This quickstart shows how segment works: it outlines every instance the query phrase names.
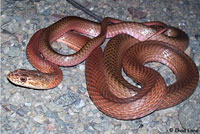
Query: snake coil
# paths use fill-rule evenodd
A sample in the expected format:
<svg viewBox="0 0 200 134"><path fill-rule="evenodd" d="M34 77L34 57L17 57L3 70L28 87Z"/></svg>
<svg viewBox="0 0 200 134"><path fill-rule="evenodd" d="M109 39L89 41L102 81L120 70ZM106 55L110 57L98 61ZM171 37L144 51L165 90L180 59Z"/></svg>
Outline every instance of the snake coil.
<svg viewBox="0 0 200 134"><path fill-rule="evenodd" d="M140 118L153 112L153 111L163 109L177 105L192 95L197 85L199 78L198 70L191 58L182 51L188 47L188 37L186 33L176 28L168 26L166 30L162 30L167 27L164 23L158 22L149 22L143 23L129 22L125 22L111 18L105 18L101 24L77 17L70 16L62 19L48 27L40 30L33 35L27 46L27 56L30 62L38 70L27 70L21 69L13 71L8 75L8 79L15 84L31 88L42 89L47 89L55 87L62 81L62 72L58 66L74 66L86 59L86 76L88 92L93 102L101 111L110 116L119 119L127 120ZM165 81L159 73L149 68L144 66L144 64L152 61L159 62L168 66L172 70L176 77L176 82L166 87ZM67 43L69 43L69 46L77 51L76 53L69 55L62 55L55 52L51 47L51 43L60 37L64 35ZM121 74L123 68L127 75L131 77L136 81L141 84L142 88L137 88L126 81ZM100 45L104 42L105 38L111 38L106 46L104 52L102 52ZM95 37L92 39L79 34L77 32ZM108 25L108 22L111 22L115 24ZM75 33L69 31L77 31ZM39 54L42 53L43 57Z"/></svg>

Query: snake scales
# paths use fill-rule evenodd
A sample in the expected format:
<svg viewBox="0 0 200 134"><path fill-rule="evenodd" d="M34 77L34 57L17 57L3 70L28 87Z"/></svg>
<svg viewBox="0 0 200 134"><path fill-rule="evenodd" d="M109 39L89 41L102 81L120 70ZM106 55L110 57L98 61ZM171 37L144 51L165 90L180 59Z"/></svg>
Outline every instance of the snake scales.
<svg viewBox="0 0 200 134"><path fill-rule="evenodd" d="M166 26L164 23L156 22L137 23L135 22L125 22L110 18L105 18L101 24L77 17L70 16L62 19L48 27L40 30L33 35L27 46L27 56L30 62L39 71L33 70L29 70L19 69L12 72L8 75L8 79L15 84L31 88L40 89L47 89L55 87L62 81L62 72L58 66L74 66L86 59L86 76L88 92L95 105L104 113L114 118L126 120L140 118L151 113L156 110L164 109L179 104L190 96L194 91L197 85L199 77L197 68L191 58L182 51L187 48L188 42L188 37L185 32L176 28L170 26ZM168 66L172 70L176 77L176 82L171 85L166 86L165 82L161 75L152 69L145 67L144 64L153 61L159 62ZM76 53L68 55L62 55L55 52L51 47L51 43L60 37L65 34L66 33L65 37L71 48L77 51ZM122 75L122 66L127 75L131 77L143 87L139 88L132 85L125 80ZM106 38L111 38L106 47L103 54L100 46ZM71 30L94 37L93 40L87 37L76 33L69 33Z"/></svg>

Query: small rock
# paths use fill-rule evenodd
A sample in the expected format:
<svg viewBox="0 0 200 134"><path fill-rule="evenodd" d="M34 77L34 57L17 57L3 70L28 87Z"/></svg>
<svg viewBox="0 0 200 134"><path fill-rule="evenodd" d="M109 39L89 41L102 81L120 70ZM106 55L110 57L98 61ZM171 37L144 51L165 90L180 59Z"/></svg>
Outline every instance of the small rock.
<svg viewBox="0 0 200 134"><path fill-rule="evenodd" d="M73 104L75 108L80 109L84 107L85 106L85 102L81 99L77 99L79 100L76 100L74 104Z"/></svg>
<svg viewBox="0 0 200 134"><path fill-rule="evenodd" d="M155 129L156 127L157 129L158 130L162 133L166 132L166 130L165 126L160 123L159 123L155 125Z"/></svg>
<svg viewBox="0 0 200 134"><path fill-rule="evenodd" d="M51 9L49 8L45 10L44 10L42 14L46 16L49 16L51 13Z"/></svg>
<svg viewBox="0 0 200 134"><path fill-rule="evenodd" d="M12 96L11 97L9 100L10 104L17 106L21 104L24 104L25 103L25 99L24 98L21 94L17 92L18 93L16 93Z"/></svg>
<svg viewBox="0 0 200 134"><path fill-rule="evenodd" d="M7 54L8 54L9 51L9 47L7 47L4 49L4 53Z"/></svg>
<svg viewBox="0 0 200 134"><path fill-rule="evenodd" d="M157 129L153 129L152 133L155 134L160 134L158 130Z"/></svg>
<svg viewBox="0 0 200 134"><path fill-rule="evenodd" d="M167 121L169 117L165 116L162 116L162 120L163 122L167 122Z"/></svg>
<svg viewBox="0 0 200 134"><path fill-rule="evenodd" d="M187 0L183 0L183 2L186 6L190 6L191 5L189 1Z"/></svg>
<svg viewBox="0 0 200 134"><path fill-rule="evenodd" d="M9 125L11 124L5 124L5 122L2 126L2 128L3 128L7 131L8 131L12 130L12 126Z"/></svg>
<svg viewBox="0 0 200 134"><path fill-rule="evenodd" d="M28 112L28 110L24 108L19 108L16 113L21 116L25 116Z"/></svg>
<svg viewBox="0 0 200 134"><path fill-rule="evenodd" d="M68 93L63 95L58 98L54 101L54 103L62 106L63 107L65 107L72 104L77 100L77 96L73 93L69 93L71 92Z"/></svg>
<svg viewBox="0 0 200 134"><path fill-rule="evenodd" d="M78 128L79 133L80 132L83 132L84 130L84 125L82 124L80 124Z"/></svg>
<svg viewBox="0 0 200 134"><path fill-rule="evenodd" d="M142 19L146 17L147 15L148 14L140 9L132 7L130 7L129 6L128 11L132 16L134 18Z"/></svg>
<svg viewBox="0 0 200 134"><path fill-rule="evenodd" d="M51 131L56 129L55 124L54 123L50 123L46 126L46 130Z"/></svg>
<svg viewBox="0 0 200 134"><path fill-rule="evenodd" d="M85 88L82 87L78 88L81 93L85 93L86 92L86 88Z"/></svg>
<svg viewBox="0 0 200 134"><path fill-rule="evenodd" d="M18 107L14 105L11 104L9 105L11 110L16 112Z"/></svg>
<svg viewBox="0 0 200 134"><path fill-rule="evenodd" d="M97 123L101 123L102 120L99 118L95 118L93 121L93 122L99 124Z"/></svg>
<svg viewBox="0 0 200 134"><path fill-rule="evenodd" d="M78 88L78 89L81 93L85 93L86 91L86 83L82 83L81 85L83 86Z"/></svg>
<svg viewBox="0 0 200 134"><path fill-rule="evenodd" d="M196 54L198 55L194 56L194 61L197 67L199 67L200 65L200 54Z"/></svg>
<svg viewBox="0 0 200 134"><path fill-rule="evenodd" d="M80 70L84 72L85 70L85 66L84 65L80 65L79 68Z"/></svg>
<svg viewBox="0 0 200 134"><path fill-rule="evenodd" d="M11 33L14 33L18 31L18 27L19 27L17 22L15 21L17 20L11 20L10 22L3 24L1 28Z"/></svg>
<svg viewBox="0 0 200 134"><path fill-rule="evenodd" d="M138 134L147 134L148 132L146 128L141 128L138 130Z"/></svg>
<svg viewBox="0 0 200 134"><path fill-rule="evenodd" d="M63 83L60 83L58 86L59 89L62 89L63 87Z"/></svg>
<svg viewBox="0 0 200 134"><path fill-rule="evenodd" d="M131 122L131 126L134 128L139 128L142 124L143 126L143 121L142 123L141 119L137 119L139 120L135 120Z"/></svg>
<svg viewBox="0 0 200 134"><path fill-rule="evenodd" d="M112 132L112 130L108 130L103 133L105 134L111 134Z"/></svg>
<svg viewBox="0 0 200 134"><path fill-rule="evenodd" d="M20 49L16 47L11 47L9 50L8 55L11 57L15 57L20 55Z"/></svg>
<svg viewBox="0 0 200 134"><path fill-rule="evenodd" d="M189 47L185 50L185 53L189 56L191 56L192 49L193 48Z"/></svg>
<svg viewBox="0 0 200 134"><path fill-rule="evenodd" d="M47 106L51 111L55 112L59 112L64 111L64 108L60 106L55 104L56 103L51 102L47 104Z"/></svg>
<svg viewBox="0 0 200 134"><path fill-rule="evenodd" d="M45 116L49 118L58 119L59 118L57 113L53 112L49 110L50 111L45 112Z"/></svg>
<svg viewBox="0 0 200 134"><path fill-rule="evenodd" d="M103 125L99 123L99 124L94 123L94 124L93 128L97 130L98 131L104 131L104 129Z"/></svg>
<svg viewBox="0 0 200 134"><path fill-rule="evenodd" d="M40 2L40 0L32 0L35 2Z"/></svg>
<svg viewBox="0 0 200 134"><path fill-rule="evenodd" d="M145 124L149 124L147 123L151 122L152 119L151 116L146 116L143 118L141 118L142 123Z"/></svg>
<svg viewBox="0 0 200 134"><path fill-rule="evenodd" d="M36 116L32 119L35 121L41 124L43 124L46 120L47 122L47 119L44 115L40 114Z"/></svg>
<svg viewBox="0 0 200 134"><path fill-rule="evenodd" d="M24 134L30 134L31 133L29 128L24 128L23 132L24 130Z"/></svg>
<svg viewBox="0 0 200 134"><path fill-rule="evenodd" d="M70 108L68 111L69 115L73 116L75 114Z"/></svg>
<svg viewBox="0 0 200 134"><path fill-rule="evenodd" d="M127 127L125 123L122 123L121 128L121 130L125 130Z"/></svg>
<svg viewBox="0 0 200 134"><path fill-rule="evenodd" d="M17 1L16 0L15 5L17 8L22 8L24 5L24 3L19 1Z"/></svg>
<svg viewBox="0 0 200 134"><path fill-rule="evenodd" d="M18 34L14 35L16 36L19 43L22 43L23 39L23 35Z"/></svg>
<svg viewBox="0 0 200 134"><path fill-rule="evenodd" d="M88 115L87 113L88 117L92 117L94 114L91 112L90 111Z"/></svg>
<svg viewBox="0 0 200 134"><path fill-rule="evenodd" d="M7 104L2 104L1 106L2 106L2 108L4 108L6 111L11 111L10 105L7 105ZM0 107L1 108L1 107ZM1 109L0 110L1 110Z"/></svg>
<svg viewBox="0 0 200 134"><path fill-rule="evenodd" d="M78 86L74 85L70 87L70 89L76 92L77 91L77 87Z"/></svg>
<svg viewBox="0 0 200 134"><path fill-rule="evenodd" d="M200 34L195 34L195 36L196 40L200 40Z"/></svg>
<svg viewBox="0 0 200 134"><path fill-rule="evenodd" d="M59 14L53 14L50 16L50 20L51 19L55 21L57 21L62 18L66 16Z"/></svg>
<svg viewBox="0 0 200 134"><path fill-rule="evenodd" d="M5 42L6 44L4 45L9 46L10 46L10 43L11 45L13 41L16 40L15 34L10 33L7 31L3 30L3 32L1 32L1 41L2 47ZM5 53L8 53L8 49L7 52L4 51L6 50L2 51ZM9 48L10 47L5 47L5 49Z"/></svg>
<svg viewBox="0 0 200 134"><path fill-rule="evenodd" d="M87 87L86 83L82 83L82 87L87 88Z"/></svg>
<svg viewBox="0 0 200 134"><path fill-rule="evenodd" d="M58 0L47 0L47 2L52 2L53 3L57 1Z"/></svg>
<svg viewBox="0 0 200 134"><path fill-rule="evenodd" d="M24 105L28 107L32 106L31 105L31 103L27 102L26 101Z"/></svg>

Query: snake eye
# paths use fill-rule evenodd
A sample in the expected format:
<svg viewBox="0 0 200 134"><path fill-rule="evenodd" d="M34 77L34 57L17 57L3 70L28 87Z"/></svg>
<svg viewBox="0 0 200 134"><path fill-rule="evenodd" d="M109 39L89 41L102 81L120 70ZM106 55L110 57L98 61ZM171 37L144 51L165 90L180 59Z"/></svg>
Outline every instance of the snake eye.
<svg viewBox="0 0 200 134"><path fill-rule="evenodd" d="M27 79L25 77L21 77L20 80L22 82L26 82Z"/></svg>

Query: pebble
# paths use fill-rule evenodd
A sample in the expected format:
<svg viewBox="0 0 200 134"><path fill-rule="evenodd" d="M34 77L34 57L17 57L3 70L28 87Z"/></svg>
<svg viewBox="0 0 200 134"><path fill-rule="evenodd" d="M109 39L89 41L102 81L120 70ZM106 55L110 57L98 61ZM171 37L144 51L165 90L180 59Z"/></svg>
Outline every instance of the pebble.
<svg viewBox="0 0 200 134"><path fill-rule="evenodd" d="M65 94L61 96L54 101L54 103L62 106L65 107L72 104L73 103L77 100L77 96L73 93L69 93Z"/></svg>
<svg viewBox="0 0 200 134"><path fill-rule="evenodd" d="M85 65L81 65L80 64L79 69L84 72L85 70Z"/></svg>
<svg viewBox="0 0 200 134"><path fill-rule="evenodd" d="M26 116L27 112L28 114L28 108L27 110L24 106L23 108L18 109L16 113L21 116Z"/></svg>
<svg viewBox="0 0 200 134"><path fill-rule="evenodd" d="M103 133L105 134L111 134L113 132L110 130L108 130Z"/></svg>
<svg viewBox="0 0 200 134"><path fill-rule="evenodd" d="M82 109L85 105L85 104L84 100L80 99L77 100L73 103L74 107L78 109Z"/></svg>
<svg viewBox="0 0 200 134"><path fill-rule="evenodd" d="M37 115L32 119L38 123L43 124L46 120L47 122L47 119L44 115L40 114L38 115Z"/></svg>
<svg viewBox="0 0 200 134"><path fill-rule="evenodd" d="M191 57L192 52L192 48L190 47L188 47L185 51L186 54Z"/></svg>
<svg viewBox="0 0 200 134"><path fill-rule="evenodd" d="M24 5L22 2L18 1L17 2L16 0L15 5L17 8L22 8Z"/></svg>
<svg viewBox="0 0 200 134"><path fill-rule="evenodd" d="M86 91L86 87L87 87L86 83L82 83L81 85L83 86L78 88L78 89L81 93L85 93Z"/></svg>
<svg viewBox="0 0 200 134"><path fill-rule="evenodd" d="M60 106L55 104L56 103L51 102L46 105L51 111L58 112L64 111L64 108Z"/></svg>
<svg viewBox="0 0 200 134"><path fill-rule="evenodd" d="M122 123L121 128L121 130L126 130L127 127L126 124Z"/></svg>
<svg viewBox="0 0 200 134"><path fill-rule="evenodd" d="M100 124L95 123L93 126L94 129L98 131L104 131L104 129L103 124L98 123Z"/></svg>
<svg viewBox="0 0 200 134"><path fill-rule="evenodd" d="M27 102L26 101L24 105L28 107L32 106L31 105L31 103Z"/></svg>
<svg viewBox="0 0 200 134"><path fill-rule="evenodd" d="M76 87L78 86L73 86L69 88L71 89L71 90L76 92L78 88Z"/></svg>
<svg viewBox="0 0 200 134"><path fill-rule="evenodd" d="M49 8L45 10L42 12L43 15L48 16L51 14L51 9Z"/></svg>
<svg viewBox="0 0 200 134"><path fill-rule="evenodd" d="M50 111L45 112L45 116L49 118L57 119L58 117L57 113L53 112L49 110Z"/></svg>
<svg viewBox="0 0 200 134"><path fill-rule="evenodd" d="M20 54L20 49L16 47L12 47L9 49L8 56L13 57L19 56Z"/></svg>
<svg viewBox="0 0 200 134"><path fill-rule="evenodd" d="M156 127L158 131L162 133L165 133L167 128L171 128L169 126L165 128L166 127L161 124L157 124L156 126L155 124L155 129Z"/></svg>
<svg viewBox="0 0 200 134"><path fill-rule="evenodd" d="M51 2L52 3L56 2L56 0L47 0L47 2Z"/></svg>
<svg viewBox="0 0 200 134"><path fill-rule="evenodd" d="M83 132L84 130L84 125L82 124L80 124L78 128L79 133L80 132Z"/></svg>
<svg viewBox="0 0 200 134"><path fill-rule="evenodd" d="M55 124L51 123L46 126L46 130L51 131L56 129L55 126Z"/></svg>
<svg viewBox="0 0 200 134"><path fill-rule="evenodd" d="M200 54L196 54L198 55L194 57L194 61L197 67L200 67Z"/></svg>
<svg viewBox="0 0 200 134"><path fill-rule="evenodd" d="M62 18L66 16L59 14L52 14L50 17L50 19L52 19L56 21L57 21Z"/></svg>
<svg viewBox="0 0 200 134"><path fill-rule="evenodd" d="M11 104L15 106L18 106L25 103L25 99L24 98L20 93L16 92L15 94L10 97L9 102Z"/></svg>
<svg viewBox="0 0 200 134"><path fill-rule="evenodd" d="M136 18L141 19L145 18L147 15L147 13L138 8L130 7L129 6L128 11L132 16L132 18Z"/></svg>
<svg viewBox="0 0 200 134"><path fill-rule="evenodd" d="M24 134L30 134L30 132L31 134L30 129L26 128L24 128L23 132L24 130Z"/></svg>
<svg viewBox="0 0 200 134"><path fill-rule="evenodd" d="M147 134L148 132L148 130L146 128L142 128L138 130L138 134Z"/></svg>
<svg viewBox="0 0 200 134"><path fill-rule="evenodd" d="M6 47L4 51L5 54L8 54L9 50L9 47Z"/></svg>
<svg viewBox="0 0 200 134"><path fill-rule="evenodd" d="M147 116L141 119L142 123L146 123L146 124L150 122L152 121L150 120L152 120L150 116Z"/></svg>
<svg viewBox="0 0 200 134"><path fill-rule="evenodd" d="M17 22L15 21L17 20L11 20L11 21L2 25L2 29L8 31L10 33L16 33L19 29L18 30L19 27ZM17 27L16 28L16 26L17 26Z"/></svg>

